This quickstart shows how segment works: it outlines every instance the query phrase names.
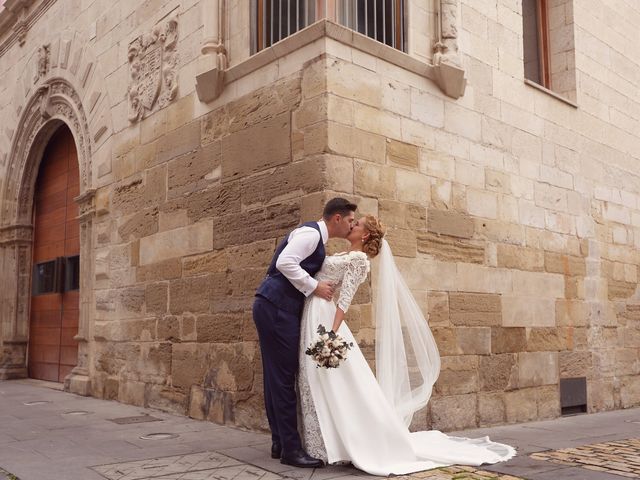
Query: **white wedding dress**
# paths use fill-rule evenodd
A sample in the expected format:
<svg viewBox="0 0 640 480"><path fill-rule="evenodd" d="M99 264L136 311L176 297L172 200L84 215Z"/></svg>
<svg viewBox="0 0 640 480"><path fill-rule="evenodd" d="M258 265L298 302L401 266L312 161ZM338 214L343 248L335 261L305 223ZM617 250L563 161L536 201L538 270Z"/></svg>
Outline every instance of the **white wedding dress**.
<svg viewBox="0 0 640 480"><path fill-rule="evenodd" d="M353 345L344 362L336 369L317 368L315 362L303 352L317 337L317 327L322 323L328 332L332 327L337 304L311 295L306 301L301 321L301 331L299 387L302 419L301 423L303 442L308 453L329 463L350 462L357 468L374 475L405 474L455 464L474 465L504 461L515 455L515 450L509 446L492 442L488 438L470 439L448 436L438 431L409 432L401 415L392 407L371 370L347 324L343 322L337 333ZM315 279L333 282L341 287L337 305L346 312L360 284L366 279L369 269L369 261L363 252L351 252L327 257Z"/></svg>

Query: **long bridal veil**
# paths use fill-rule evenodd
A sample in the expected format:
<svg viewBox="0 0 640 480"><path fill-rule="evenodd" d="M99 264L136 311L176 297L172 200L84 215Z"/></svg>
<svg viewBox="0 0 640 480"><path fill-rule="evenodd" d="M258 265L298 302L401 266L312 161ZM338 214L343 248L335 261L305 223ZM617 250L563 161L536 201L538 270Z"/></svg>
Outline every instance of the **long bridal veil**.
<svg viewBox="0 0 640 480"><path fill-rule="evenodd" d="M376 377L384 394L406 426L410 425L414 413L424 407L430 398L433 386L440 372L440 357L436 343L422 312L396 265L388 242L383 239L379 260L379 273L375 295L376 341Z"/></svg>

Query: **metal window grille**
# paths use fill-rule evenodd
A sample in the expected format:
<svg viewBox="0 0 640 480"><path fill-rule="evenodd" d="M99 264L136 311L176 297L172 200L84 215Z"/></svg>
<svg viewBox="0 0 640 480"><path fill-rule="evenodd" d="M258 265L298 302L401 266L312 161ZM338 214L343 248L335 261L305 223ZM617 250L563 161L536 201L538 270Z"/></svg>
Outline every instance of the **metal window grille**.
<svg viewBox="0 0 640 480"><path fill-rule="evenodd" d="M254 50L259 51L270 46L321 19L327 18L373 39L397 49L404 51L405 36L404 25L404 0L254 0L256 28L254 35Z"/></svg>

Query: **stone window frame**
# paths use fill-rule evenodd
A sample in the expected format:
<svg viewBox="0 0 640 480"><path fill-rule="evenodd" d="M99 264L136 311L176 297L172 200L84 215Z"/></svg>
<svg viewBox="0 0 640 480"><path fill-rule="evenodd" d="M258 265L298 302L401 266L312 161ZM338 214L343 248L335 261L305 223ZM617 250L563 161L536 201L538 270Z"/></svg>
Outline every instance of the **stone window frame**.
<svg viewBox="0 0 640 480"><path fill-rule="evenodd" d="M255 12L249 3L230 4L228 0L202 0L203 16L203 42L196 72L196 90L199 100L204 103L214 102L222 93L225 86L323 37L327 37L434 81L447 96L457 99L464 95L467 83L466 72L459 53L458 44L458 25L460 16L461 0L428 0L426 14L433 16L435 25L427 18L423 19L425 29L433 34L426 49L419 50L411 38L415 26L410 21L418 0L404 0L405 12L405 33L406 53L327 19L322 19L270 46L251 55L251 26L256 24ZM236 25L237 32L230 31L229 25Z"/></svg>

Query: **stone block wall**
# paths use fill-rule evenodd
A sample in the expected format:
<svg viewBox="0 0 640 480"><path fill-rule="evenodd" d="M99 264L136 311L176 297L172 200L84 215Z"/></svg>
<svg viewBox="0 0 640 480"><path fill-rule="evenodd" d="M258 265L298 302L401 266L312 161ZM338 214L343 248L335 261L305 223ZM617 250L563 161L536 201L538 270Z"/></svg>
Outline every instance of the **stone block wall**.
<svg viewBox="0 0 640 480"><path fill-rule="evenodd" d="M102 211L96 218L96 305L93 395L167 409L219 422L230 422L249 428L264 428L260 355L251 314L253 295L266 270L279 238L317 211L305 211L307 203L327 188L329 172L335 171L332 158L314 144L326 144L323 112L324 94L314 91L316 66L312 61L302 70L222 105L171 130L156 136L143 133L156 127L156 116L171 118L172 112L154 114L140 123L140 136L127 144L122 178L104 188Z"/></svg>
<svg viewBox="0 0 640 480"><path fill-rule="evenodd" d="M481 9L469 1L462 3L461 51L470 81L464 96L457 101L446 97L431 83L392 64L350 53L337 44L328 46L327 75L329 151L354 171L353 190L348 191L389 226L388 237L404 275L427 314L443 358L442 371L429 407L415 417L413 427L449 430L558 417L560 413L560 378L587 377L589 412L640 405L640 364L637 277L639 266L637 216L640 184L637 167L639 137L627 121L613 119L624 111L637 120L640 106L631 94L631 82L638 76L637 54L629 52L621 38L600 43L596 52L590 42L602 32L604 15L639 17L637 10L618 12L607 4L596 18L578 2L551 2L564 16L553 25L574 28L576 65L570 73L578 78L577 108L523 83L521 12L519 2L496 2ZM359 340L371 354L374 336L368 302L352 314ZM608 82L606 52L625 52L626 68L616 72L616 82ZM626 97L629 104L612 107L613 115L605 114L606 99ZM632 24L623 22L628 35Z"/></svg>
<svg viewBox="0 0 640 480"><path fill-rule="evenodd" d="M83 311L87 317L87 372L93 396L165 409L203 419L250 428L265 428L260 355L250 310L253 296L279 239L299 222L318 217L324 201L338 193L359 202L359 212L380 215L402 272L428 318L442 356L442 371L429 406L415 417L414 427L448 430L556 417L560 414L559 379L586 376L590 412L640 405L640 297L637 292L640 236L639 106L635 89L640 58L624 39L633 37L640 10L603 1L590 9L578 2L550 2L573 17L577 108L523 82L521 2L462 0L457 18L461 60L469 81L464 96L456 100L444 95L431 78L411 70L406 56L394 63L384 60L362 41L357 45L336 34L303 42L300 36L278 46L268 61L249 58L249 31L231 24L226 32L232 77L219 98L208 104L199 101L194 87L202 32L200 1L149 0L143 3L112 2L106 11L99 2L55 2L28 32L24 46L5 43L0 62L0 112L10 123L0 135L0 175L3 213L17 201L7 194L6 180L16 167L12 136L20 126L19 95L31 99L40 82L55 76L70 77L86 110L91 154L87 169L92 207L87 209ZM129 44L169 18L177 18L176 96L131 121ZM373 367L375 260L371 280L362 286L346 319ZM433 39L433 11L411 0L410 60L430 61L431 51L415 39ZM53 41L56 55L43 79L32 79L41 39ZM2 343L0 365L19 363L24 354L18 345ZM15 269L17 258L0 234L0 264ZM229 8L230 18L247 20L248 0ZM10 296L0 292L0 311L12 316L17 309ZM613 20L625 33L620 36L607 26ZM73 76L65 65L77 59Z"/></svg>
<svg viewBox="0 0 640 480"><path fill-rule="evenodd" d="M8 92L17 83L22 97L3 96L2 113L15 112L21 98L31 99L40 84L59 75L68 76L80 99L77 108L86 109L92 154L88 181L91 192L89 241L81 246L87 255L83 310L87 317L86 373L90 384L85 394L162 409L248 428L267 428L263 410L261 361L251 310L254 292L262 279L278 241L300 222L319 217L330 175L340 175L339 188L349 189L353 178L327 153L326 100L323 76L317 75L321 41L307 45L291 56L284 56L229 85L220 99L208 105L200 102L195 91L195 65L202 44L201 2L160 0L141 3L112 2L107 10L102 2L55 2L30 29L24 48L15 41L0 59L2 92ZM131 115L131 46L137 37L152 43L156 28L166 29L168 18L176 19L177 43L167 48L173 62L162 72L178 82L175 97L171 98L162 84L155 104L139 115ZM24 364L24 348L8 347L10 331L2 329L0 365ZM33 49L50 39L63 47L48 51L42 78L30 77L38 58ZM7 165L17 165L11 145L3 146L0 178L7 178ZM69 76L62 57L76 59L76 72L89 72L84 91L82 80ZM154 74L154 63L140 57L142 72ZM103 118L109 129L92 128L92 118ZM15 311L15 304L2 296L2 311ZM66 28L50 31L54 17ZM10 138L20 118L3 131ZM9 258L0 244L0 262ZM5 210L10 200L5 197L1 206ZM6 216L0 225L12 221Z"/></svg>
<svg viewBox="0 0 640 480"><path fill-rule="evenodd" d="M573 16L574 2L569 0L555 0L549 4L549 36L551 87L553 91L573 101L577 100L575 65L575 28Z"/></svg>

